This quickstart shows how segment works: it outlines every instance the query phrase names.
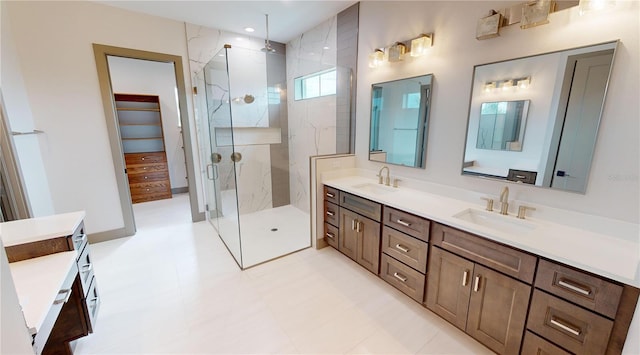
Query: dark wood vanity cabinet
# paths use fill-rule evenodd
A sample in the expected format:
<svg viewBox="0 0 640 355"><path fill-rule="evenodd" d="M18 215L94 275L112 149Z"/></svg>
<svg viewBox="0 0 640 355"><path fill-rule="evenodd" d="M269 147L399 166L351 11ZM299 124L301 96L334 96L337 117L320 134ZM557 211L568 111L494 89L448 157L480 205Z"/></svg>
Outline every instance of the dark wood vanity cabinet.
<svg viewBox="0 0 640 355"><path fill-rule="evenodd" d="M380 231L381 205L373 202L329 187L324 185L324 238L327 243L373 273L378 274L379 267Z"/></svg>
<svg viewBox="0 0 640 355"><path fill-rule="evenodd" d="M500 265L510 270L512 274L520 274L511 268L517 264L531 264L535 269L536 257L474 236L439 224L433 224L426 303L428 308L456 326L492 350L500 354L514 354L519 352L525 327L528 307L532 287L524 281L529 280L528 273L522 273L520 280L497 271L487 266Z"/></svg>
<svg viewBox="0 0 640 355"><path fill-rule="evenodd" d="M10 262L15 262L66 251L77 251L76 264L78 272L73 283L69 300L63 305L41 354L71 354L72 352L69 342L92 333L95 326L96 317L100 304L100 300L96 283L87 236L84 230L84 225L82 221L71 235L64 235L34 242L6 247L7 256Z"/></svg>

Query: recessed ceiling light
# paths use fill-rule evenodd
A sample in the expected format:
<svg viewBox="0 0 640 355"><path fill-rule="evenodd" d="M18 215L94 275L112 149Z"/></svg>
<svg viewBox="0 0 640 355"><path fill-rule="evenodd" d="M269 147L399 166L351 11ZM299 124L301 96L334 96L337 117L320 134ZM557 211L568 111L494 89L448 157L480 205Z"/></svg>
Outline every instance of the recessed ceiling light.
<svg viewBox="0 0 640 355"><path fill-rule="evenodd" d="M246 27L243 29L247 32L252 33L256 30L254 28L250 27Z"/></svg>
<svg viewBox="0 0 640 355"><path fill-rule="evenodd" d="M323 49L326 50L330 49L330 47L328 46L324 46Z"/></svg>

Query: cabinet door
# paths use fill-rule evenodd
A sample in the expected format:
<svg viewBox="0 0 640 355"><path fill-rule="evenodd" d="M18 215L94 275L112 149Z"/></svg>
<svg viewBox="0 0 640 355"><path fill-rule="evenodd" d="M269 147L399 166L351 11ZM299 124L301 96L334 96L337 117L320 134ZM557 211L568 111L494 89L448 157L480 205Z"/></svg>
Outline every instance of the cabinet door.
<svg viewBox="0 0 640 355"><path fill-rule="evenodd" d="M356 261L370 271L377 275L379 270L380 244L380 225L379 223L364 217L359 217L356 223L356 230L358 239L356 257Z"/></svg>
<svg viewBox="0 0 640 355"><path fill-rule="evenodd" d="M472 290L469 305L469 311L466 332L480 342L499 354L515 354L519 351L525 326L527 312L531 291L531 286L484 267L476 263L472 283Z"/></svg>
<svg viewBox="0 0 640 355"><path fill-rule="evenodd" d="M471 278L475 264L467 260L445 251L438 248L432 247L429 265L429 271L427 291L427 301L426 306L431 310L459 328L465 330L467 320L468 304L471 291Z"/></svg>
<svg viewBox="0 0 640 355"><path fill-rule="evenodd" d="M339 236L338 240L339 244L338 250L352 259L356 260L357 242L357 238L356 223L358 219L358 215L355 213L345 209L340 209L340 219Z"/></svg>

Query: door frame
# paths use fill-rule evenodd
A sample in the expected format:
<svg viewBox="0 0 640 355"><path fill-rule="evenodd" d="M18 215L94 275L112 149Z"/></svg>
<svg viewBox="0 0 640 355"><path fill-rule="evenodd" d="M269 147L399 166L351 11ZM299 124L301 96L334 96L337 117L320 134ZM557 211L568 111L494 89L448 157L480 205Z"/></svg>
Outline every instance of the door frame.
<svg viewBox="0 0 640 355"><path fill-rule="evenodd" d="M120 200L124 222L123 235L113 236L116 238L134 235L136 231L128 180L125 170L124 154L122 148L108 64L107 56L113 56L168 63L173 63L178 93L180 117L182 126L182 135L184 148L192 221L196 222L204 220L205 213L199 211L195 176L196 172L195 167L187 102L184 69L181 56L98 44L93 43L93 47L106 123Z"/></svg>

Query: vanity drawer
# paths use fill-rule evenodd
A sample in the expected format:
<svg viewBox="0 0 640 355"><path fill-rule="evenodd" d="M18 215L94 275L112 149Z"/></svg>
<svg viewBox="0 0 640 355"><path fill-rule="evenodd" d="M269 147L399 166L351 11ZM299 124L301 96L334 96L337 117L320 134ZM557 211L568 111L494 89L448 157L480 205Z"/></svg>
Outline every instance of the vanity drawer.
<svg viewBox="0 0 640 355"><path fill-rule="evenodd" d="M128 176L141 174L160 173L168 174L168 168L166 162L161 164L156 164L134 165L127 165L127 172Z"/></svg>
<svg viewBox="0 0 640 355"><path fill-rule="evenodd" d="M422 273L426 273L428 244L422 241L395 230L384 225L382 239L382 251L387 254Z"/></svg>
<svg viewBox="0 0 640 355"><path fill-rule="evenodd" d="M340 203L339 190L336 189L328 186L324 185L324 200L327 201L331 202L337 205Z"/></svg>
<svg viewBox="0 0 640 355"><path fill-rule="evenodd" d="M126 165L137 164L145 164L162 163L166 163L166 156L165 152L148 152L146 153L130 153L124 154L125 158Z"/></svg>
<svg viewBox="0 0 640 355"><path fill-rule="evenodd" d="M325 200L324 203L324 221L331 224L336 227L339 226L339 206L329 202Z"/></svg>
<svg viewBox="0 0 640 355"><path fill-rule="evenodd" d="M334 248L337 249L339 248L339 240L338 242L339 234L339 229L333 225L330 224L325 222L324 225L324 238L327 243Z"/></svg>
<svg viewBox="0 0 640 355"><path fill-rule="evenodd" d="M436 223L432 223L431 243L451 252L523 281L531 284L533 281L537 260L536 256L509 247L459 230Z"/></svg>
<svg viewBox="0 0 640 355"><path fill-rule="evenodd" d="M385 254L381 254L381 265L380 276L387 282L420 303L423 303L425 284L425 275L418 272L400 262Z"/></svg>
<svg viewBox="0 0 640 355"><path fill-rule="evenodd" d="M420 217L386 206L384 206L383 219L384 224L428 243L429 237L429 233L430 221Z"/></svg>
<svg viewBox="0 0 640 355"><path fill-rule="evenodd" d="M345 192L340 192L340 207L345 208L364 216L374 220L378 222L381 220L381 214L382 208L380 204Z"/></svg>
<svg viewBox="0 0 640 355"><path fill-rule="evenodd" d="M93 265L91 259L89 252L89 246L87 245L82 252L77 262L79 275L82 287L83 293L82 297L86 297L94 275Z"/></svg>
<svg viewBox="0 0 640 355"><path fill-rule="evenodd" d="M561 265L556 263L541 259L539 263L535 284L537 288L543 289L553 294L613 319L616 315L623 290L622 286L596 276Z"/></svg>
<svg viewBox="0 0 640 355"><path fill-rule="evenodd" d="M527 324L528 329L574 353L585 354L604 354L607 348L613 324L610 320L551 295L536 289L533 296Z"/></svg>
<svg viewBox="0 0 640 355"><path fill-rule="evenodd" d="M526 331L525 334L521 352L520 355L570 355L572 354L566 351L552 343L544 339L529 331Z"/></svg>

